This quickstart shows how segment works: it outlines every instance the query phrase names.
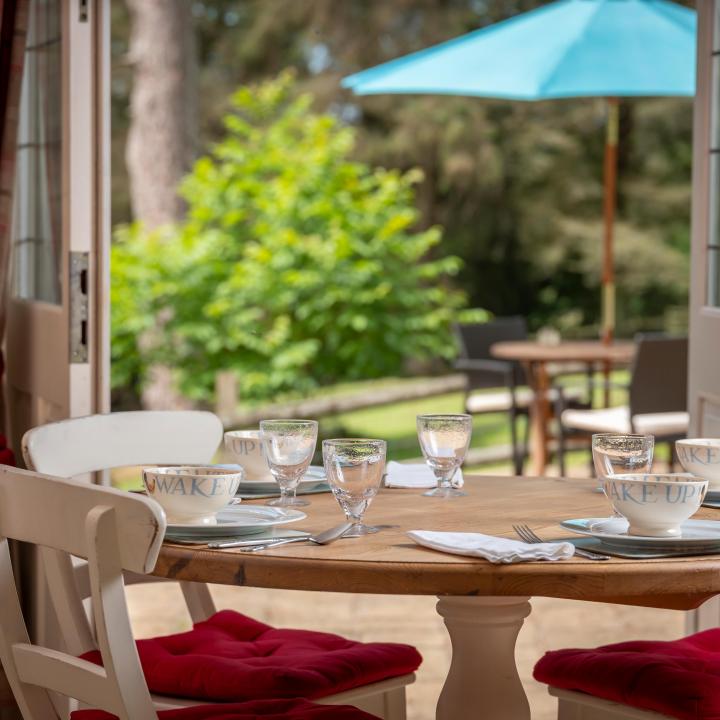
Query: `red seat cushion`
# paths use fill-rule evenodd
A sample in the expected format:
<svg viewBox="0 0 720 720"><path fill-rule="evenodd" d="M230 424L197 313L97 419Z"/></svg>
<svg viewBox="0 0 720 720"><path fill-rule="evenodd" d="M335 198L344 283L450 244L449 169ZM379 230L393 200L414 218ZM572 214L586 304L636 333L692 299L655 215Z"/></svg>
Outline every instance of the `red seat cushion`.
<svg viewBox="0 0 720 720"><path fill-rule="evenodd" d="M547 653L536 665L534 675L537 680L558 688L579 691L641 709L653 711L684 720L720 720L720 629L713 629L674 641L633 641L604 646L594 649L566 649Z"/></svg>
<svg viewBox="0 0 720 720"><path fill-rule="evenodd" d="M406 645L386 643L360 643L327 633L301 630L277 629L230 610L225 610L215 614L206 621L195 624L193 630L178 634L137 641L139 655L148 686L152 693L211 701L242 701L255 699L301 697L318 698L367 684L413 672L420 665L421 657L415 648ZM99 652L95 651L82 656L87 660L101 664Z"/></svg>
<svg viewBox="0 0 720 720"><path fill-rule="evenodd" d="M292 699L283 699L279 700L267 700L225 705L203 705L157 712L159 720L204 720L212 718L214 720L253 720L258 717L268 720L378 720L374 716L349 706L317 705L304 700ZM71 713L71 720L117 720L116 716L100 710L81 710Z"/></svg>

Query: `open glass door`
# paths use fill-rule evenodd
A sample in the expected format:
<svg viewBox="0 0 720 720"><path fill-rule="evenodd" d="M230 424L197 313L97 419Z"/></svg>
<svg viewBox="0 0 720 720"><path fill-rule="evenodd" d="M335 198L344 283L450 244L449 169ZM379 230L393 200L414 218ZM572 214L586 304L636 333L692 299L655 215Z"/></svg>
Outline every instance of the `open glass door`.
<svg viewBox="0 0 720 720"><path fill-rule="evenodd" d="M10 287L6 328L7 402L12 447L18 452L22 435L27 428L53 420L107 410L109 401L108 294L109 223L107 198L109 77L107 3L84 0L30 0L17 146Z"/></svg>
<svg viewBox="0 0 720 720"><path fill-rule="evenodd" d="M691 264L689 385L690 437L720 437L720 374L717 367L720 354L720 0L707 0L698 4L698 65L694 128L692 235ZM712 599L690 615L689 630L694 631L718 626L720 619L720 600Z"/></svg>

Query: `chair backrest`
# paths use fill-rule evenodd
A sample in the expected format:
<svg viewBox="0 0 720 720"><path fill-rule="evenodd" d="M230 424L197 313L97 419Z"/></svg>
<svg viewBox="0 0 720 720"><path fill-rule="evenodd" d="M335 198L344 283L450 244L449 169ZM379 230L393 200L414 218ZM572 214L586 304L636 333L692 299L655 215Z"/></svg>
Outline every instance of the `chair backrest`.
<svg viewBox="0 0 720 720"><path fill-rule="evenodd" d="M164 534L165 516L157 504L144 497L72 480L61 479L0 465L0 660L25 720L51 720L63 716L49 690L116 714L122 720L157 720L132 636L122 580L122 569L146 574L154 567ZM96 620L97 642L103 661L102 667L59 651L31 643L20 604L8 546L10 539L50 548L59 552L87 558L90 575L92 609Z"/></svg>
<svg viewBox="0 0 720 720"><path fill-rule="evenodd" d="M522 341L528 339L527 324L525 318L518 316L498 318L491 321L482 323L458 323L454 325L454 331L459 344L460 358L470 360L492 360L497 366L504 364L513 368L514 379L516 384L523 384L525 380L524 371L520 363L507 361L498 361L493 358L490 351L493 344L505 341ZM474 370L472 387L493 387L498 385L498 374L490 371L485 375L482 370Z"/></svg>
<svg viewBox="0 0 720 720"><path fill-rule="evenodd" d="M526 320L521 316L499 318L483 323L456 323L455 329L460 345L460 356L469 359L491 359L490 347L495 343L505 341L526 340L528 336Z"/></svg>
<svg viewBox="0 0 720 720"><path fill-rule="evenodd" d="M637 348L632 367L629 394L629 401L631 417L638 414L685 411L687 406L688 360L688 341L686 337L672 337L656 334L641 334L636 337Z"/></svg>
<svg viewBox="0 0 720 720"><path fill-rule="evenodd" d="M210 461L222 438L223 426L219 418L210 412L196 411L136 411L81 417L48 424L27 431L22 440L22 450L27 467L63 478L122 466L172 464L202 464Z"/></svg>

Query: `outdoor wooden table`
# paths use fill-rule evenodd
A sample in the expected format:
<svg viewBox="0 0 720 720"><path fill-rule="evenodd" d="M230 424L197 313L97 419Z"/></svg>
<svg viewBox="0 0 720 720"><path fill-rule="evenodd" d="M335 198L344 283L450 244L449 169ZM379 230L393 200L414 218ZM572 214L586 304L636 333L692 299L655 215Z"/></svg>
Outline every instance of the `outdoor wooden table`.
<svg viewBox="0 0 720 720"><path fill-rule="evenodd" d="M593 492L597 481L576 479L473 476L466 479L467 497L447 499L427 498L416 490L381 490L367 514L367 522L400 525L365 537L341 540L325 547L298 543L256 553L164 544L154 574L172 579L257 587L340 592L439 596L437 611L444 618L452 643L452 662L437 708L437 719L480 718L487 720L529 720L530 710L515 665L514 646L525 617L530 613L529 598L533 595L686 610L696 607L720 591L720 556L709 556L639 561L616 559L600 562L575 558L563 561L493 565L482 560L438 552L418 546L405 535L408 530L474 531L513 538L512 524L528 523L545 540L570 535L557 525L564 519L609 515L609 507L603 495ZM332 494L312 495L307 518L294 527L316 533L337 524L343 517ZM717 517L717 511L701 510L700 517Z"/></svg>
<svg viewBox="0 0 720 720"><path fill-rule="evenodd" d="M526 370L529 383L533 391L533 405L531 410L530 471L533 475L543 475L547 466L549 433L548 428L551 411L548 395L550 384L547 363L584 363L588 364L601 363L607 368L617 364L627 364L632 360L635 350L634 344L630 342L623 342L606 345L599 341L562 342L556 345L545 345L532 341L509 341L494 344L489 352L498 359L518 361L522 363Z"/></svg>

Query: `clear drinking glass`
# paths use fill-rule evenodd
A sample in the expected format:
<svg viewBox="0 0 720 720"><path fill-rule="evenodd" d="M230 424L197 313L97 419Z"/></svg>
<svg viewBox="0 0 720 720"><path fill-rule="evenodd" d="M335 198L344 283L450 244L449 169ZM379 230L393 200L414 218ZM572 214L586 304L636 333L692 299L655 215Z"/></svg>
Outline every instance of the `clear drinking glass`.
<svg viewBox="0 0 720 720"><path fill-rule="evenodd" d="M592 448L593 460L597 476L600 479L614 474L629 473L645 473L650 472L653 460L654 448L654 435L601 433L592 435Z"/></svg>
<svg viewBox="0 0 720 720"><path fill-rule="evenodd" d="M472 432L472 417L466 414L440 414L436 415L417 415L417 429L420 446L427 463L437 478L437 487L425 493L426 496L439 497L455 497L467 494L452 486L452 478L465 459Z"/></svg>
<svg viewBox="0 0 720 720"><path fill-rule="evenodd" d="M362 521L365 512L380 488L385 469L386 449L386 442L378 439L329 439L322 442L323 458L328 482L335 497L348 518L354 524L342 537L354 537L377 532L378 528L366 525Z"/></svg>
<svg viewBox="0 0 720 720"><path fill-rule="evenodd" d="M261 440L264 455L272 475L280 487L280 497L267 502L266 505L281 506L304 506L310 503L296 497L296 491L300 480L307 470L315 451L318 429L318 422L311 420L280 419L260 421Z"/></svg>
<svg viewBox="0 0 720 720"><path fill-rule="evenodd" d="M651 471L654 452L654 435L600 433L592 435L592 451L594 466L599 480L615 474L630 473L647 473ZM623 517L617 511L613 510L613 517Z"/></svg>

